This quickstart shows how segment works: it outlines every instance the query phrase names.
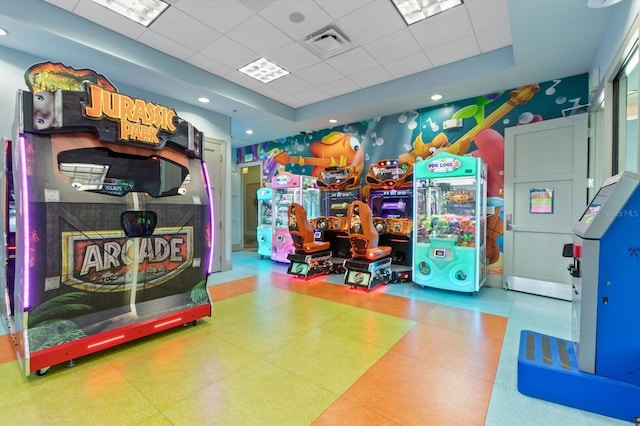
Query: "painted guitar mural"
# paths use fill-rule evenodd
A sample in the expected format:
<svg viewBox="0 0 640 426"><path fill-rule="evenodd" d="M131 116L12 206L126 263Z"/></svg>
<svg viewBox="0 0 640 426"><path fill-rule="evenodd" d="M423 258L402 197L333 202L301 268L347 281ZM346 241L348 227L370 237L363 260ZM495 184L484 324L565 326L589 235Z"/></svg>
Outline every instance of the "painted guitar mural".
<svg viewBox="0 0 640 426"><path fill-rule="evenodd" d="M471 144L480 132L491 127L499 120L517 106L527 103L540 89L539 84L534 84L521 87L512 91L509 99L483 120L456 141L450 144L446 133L438 133L430 143L424 143L422 139L422 133L417 136L413 144L413 150L407 153L400 155L399 160L412 163L429 158L439 152L447 152L457 155L465 155L469 149Z"/></svg>

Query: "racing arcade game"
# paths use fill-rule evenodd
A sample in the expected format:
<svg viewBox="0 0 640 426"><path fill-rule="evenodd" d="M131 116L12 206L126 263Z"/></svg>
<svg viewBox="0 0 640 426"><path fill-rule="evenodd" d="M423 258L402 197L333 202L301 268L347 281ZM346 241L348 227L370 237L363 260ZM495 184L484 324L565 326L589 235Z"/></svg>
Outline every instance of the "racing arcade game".
<svg viewBox="0 0 640 426"><path fill-rule="evenodd" d="M316 241L314 228L308 220L306 211L303 206L297 203L291 203L289 207L289 218L288 222L289 230L296 252L287 255L290 262L287 273L298 277L307 279L319 274L329 274L332 270L332 255L329 242L321 241Z"/></svg>
<svg viewBox="0 0 640 426"><path fill-rule="evenodd" d="M393 159L394 160L382 160L369 166L366 176L366 182L368 186L368 198L369 206L372 212L374 225L380 236L380 244L391 248L392 270L392 277L390 282L411 282L413 215L413 165L409 163Z"/></svg>
<svg viewBox="0 0 640 426"><path fill-rule="evenodd" d="M563 255L574 259L568 268L572 278L572 342L527 330L521 331L518 363L518 389L522 394L639 424L640 420L640 317L638 310L640 295L638 276L640 269L640 175L627 171L606 180L574 227L574 242L565 246Z"/></svg>
<svg viewBox="0 0 640 426"><path fill-rule="evenodd" d="M387 283L392 279L391 262L391 247L378 245L379 236L374 224L370 208L365 202L355 201L350 204L348 211L349 235L352 257L344 261L345 274L344 283L349 284L350 288L365 287L368 292L378 285Z"/></svg>
<svg viewBox="0 0 640 426"><path fill-rule="evenodd" d="M347 217L348 208L352 202L360 199L359 175L356 168L351 166L336 166L327 168L319 173L318 186L320 190L320 216L314 222L317 233L316 240L329 242L333 256L334 272L344 272L343 267L344 259L351 258L351 245L349 241L349 227Z"/></svg>

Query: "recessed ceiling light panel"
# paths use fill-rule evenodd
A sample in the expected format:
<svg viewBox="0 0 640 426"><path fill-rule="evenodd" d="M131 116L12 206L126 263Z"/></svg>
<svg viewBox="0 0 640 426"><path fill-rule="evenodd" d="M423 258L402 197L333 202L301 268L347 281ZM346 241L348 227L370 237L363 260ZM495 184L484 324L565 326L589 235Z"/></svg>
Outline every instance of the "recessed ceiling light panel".
<svg viewBox="0 0 640 426"><path fill-rule="evenodd" d="M289 72L264 58L261 58L237 70L243 73L264 83L267 83L290 73Z"/></svg>
<svg viewBox="0 0 640 426"><path fill-rule="evenodd" d="M125 17L141 24L147 27L170 6L169 4L161 0L90 0L105 7Z"/></svg>
<svg viewBox="0 0 640 426"><path fill-rule="evenodd" d="M462 4L463 0L391 0L394 5L407 24L410 25Z"/></svg>

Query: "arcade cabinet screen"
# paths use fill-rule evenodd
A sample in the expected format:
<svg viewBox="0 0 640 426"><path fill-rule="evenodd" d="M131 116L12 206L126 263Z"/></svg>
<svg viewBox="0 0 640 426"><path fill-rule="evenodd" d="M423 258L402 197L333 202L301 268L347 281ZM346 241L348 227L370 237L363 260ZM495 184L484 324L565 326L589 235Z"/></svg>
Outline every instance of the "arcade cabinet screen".
<svg viewBox="0 0 640 426"><path fill-rule="evenodd" d="M348 208L351 203L360 199L360 192L359 188L354 188L341 191L327 191L325 190L321 192L322 196L322 212L329 216L342 217L346 217Z"/></svg>
<svg viewBox="0 0 640 426"><path fill-rule="evenodd" d="M370 205L373 216L385 218L412 218L413 216L412 209L413 211L413 192L410 188L405 190L390 190L380 191L380 192L372 190L370 194Z"/></svg>
<svg viewBox="0 0 640 426"><path fill-rule="evenodd" d="M130 192L145 192L154 197L161 197L186 194L186 187L190 182L189 169L159 156L139 156L114 152L105 148L85 148L60 152L58 156L58 167L60 172L71 179L71 184L75 189L116 196L122 196Z"/></svg>
<svg viewBox="0 0 640 426"><path fill-rule="evenodd" d="M612 184L610 185L601 187L594 197L592 201L585 211L582 216L579 220L579 222L584 223L590 223L596 216L610 195L613 191L616 185Z"/></svg>

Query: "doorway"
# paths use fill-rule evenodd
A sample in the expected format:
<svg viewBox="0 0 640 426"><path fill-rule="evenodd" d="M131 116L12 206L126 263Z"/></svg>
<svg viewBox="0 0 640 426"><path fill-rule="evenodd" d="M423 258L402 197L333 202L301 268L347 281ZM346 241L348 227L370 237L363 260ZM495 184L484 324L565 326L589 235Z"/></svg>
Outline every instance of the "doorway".
<svg viewBox="0 0 640 426"><path fill-rule="evenodd" d="M567 270L567 261L562 256L563 245L573 241L573 227L587 205L587 113L520 126L505 129L505 192L504 196L505 214L504 247L504 288L567 300L571 300L571 278Z"/></svg>
<svg viewBox="0 0 640 426"><path fill-rule="evenodd" d="M262 178L261 165L258 163L242 167L242 188L243 194L242 198L244 207L243 212L243 249L246 251L253 251L257 252L258 247L257 240L258 212L257 190L261 187Z"/></svg>

